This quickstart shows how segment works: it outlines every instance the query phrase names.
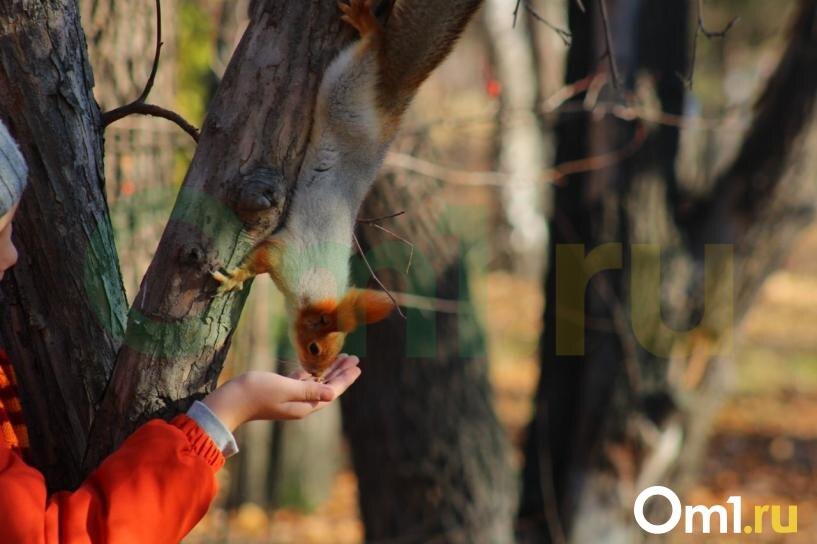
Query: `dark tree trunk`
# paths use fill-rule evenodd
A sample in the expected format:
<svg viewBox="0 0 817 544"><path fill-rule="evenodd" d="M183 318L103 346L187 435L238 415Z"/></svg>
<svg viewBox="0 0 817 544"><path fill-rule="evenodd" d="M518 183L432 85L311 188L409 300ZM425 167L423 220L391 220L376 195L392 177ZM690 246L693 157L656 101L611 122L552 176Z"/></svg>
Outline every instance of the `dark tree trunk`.
<svg viewBox="0 0 817 544"><path fill-rule="evenodd" d="M9 306L3 321L3 336L22 385L23 403L31 434L34 460L54 489L75 485L83 475L82 464L95 408L101 398L124 334L127 310L104 192L100 114L91 92L93 81L77 7L72 0L33 3L14 0L0 3L0 115L20 144L30 168L30 183L15 221L15 239L21 258L3 286Z"/></svg>
<svg viewBox="0 0 817 544"><path fill-rule="evenodd" d="M389 177L380 178L362 211L364 217L385 216L409 202L423 202L397 221L394 228L416 245L412 268L407 277L397 271L406 265L409 247L369 227L358 229L369 258L384 282L398 290L436 300L438 311L409 309L406 321L398 315L371 327L358 346L365 349L362 378L343 398L344 423L351 445L352 458L359 482L360 502L367 540L427 543L511 543L515 488L510 474L507 440L494 414L482 336L469 303L467 277L462 251L474 225L446 229L459 218L444 215L442 198L434 204L420 193L423 185L416 180ZM370 278L366 268L358 262L357 284L363 284Z"/></svg>
<svg viewBox="0 0 817 544"><path fill-rule="evenodd" d="M534 419L529 428L520 519L526 541L632 543L644 537L631 518L635 495L650 484L681 482L694 466L708 429L723 361L730 356L734 330L745 314L763 280L778 266L795 236L813 216L813 179L803 174L805 139L813 135L817 25L817 1L801 0L789 47L757 108L756 116L735 162L720 175L708 195L699 202L688 196L674 168L679 145L677 126L648 127L640 121L624 121L608 115L598 122L589 114L562 114L558 130L558 163L620 150L647 134L636 154L621 154L613 166L567 177L556 189L549 268L545 282L547 304L541 346L542 369ZM687 73L688 3L682 0L662 2L619 0L607 2L622 89L600 100L621 100L632 87L635 70L651 71L663 111L677 115L683 111L684 83L677 75ZM573 34L566 81L573 83L606 66L604 33L595 1L583 15L571 1L570 23ZM569 296L586 290L570 278L591 276L583 299ZM635 244L655 244L663 253ZM705 248L705 244L728 244L724 247ZM575 325L578 317L583 317L584 329Z"/></svg>

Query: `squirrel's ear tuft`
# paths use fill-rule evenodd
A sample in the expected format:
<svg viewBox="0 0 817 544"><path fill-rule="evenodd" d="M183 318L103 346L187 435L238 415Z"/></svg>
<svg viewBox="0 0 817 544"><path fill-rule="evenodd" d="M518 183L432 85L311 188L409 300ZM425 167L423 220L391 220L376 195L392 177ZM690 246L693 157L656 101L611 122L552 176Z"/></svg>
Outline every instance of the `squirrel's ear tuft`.
<svg viewBox="0 0 817 544"><path fill-rule="evenodd" d="M374 323L386 319L396 306L385 292L367 289L359 289L351 288L337 307L337 317L338 329L344 332L350 332L360 325Z"/></svg>

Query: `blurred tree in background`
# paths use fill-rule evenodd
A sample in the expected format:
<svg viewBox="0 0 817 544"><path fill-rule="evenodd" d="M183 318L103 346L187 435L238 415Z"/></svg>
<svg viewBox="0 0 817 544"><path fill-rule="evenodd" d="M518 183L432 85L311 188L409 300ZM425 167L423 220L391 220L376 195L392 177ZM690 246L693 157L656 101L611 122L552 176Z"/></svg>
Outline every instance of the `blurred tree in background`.
<svg viewBox="0 0 817 544"><path fill-rule="evenodd" d="M609 28L598 3L588 4L587 14L570 1L571 44L565 81L576 91L559 117L557 164L596 160L600 165L562 178L556 188L546 292L545 328L541 340L541 373L535 415L529 429L520 518L525 537L531 541L635 543L642 534L630 519L636 493L654 483L687 482L700 457L721 390L719 381L723 359L733 356L733 336L766 277L778 267L797 236L813 219L814 182L806 173L814 169L807 151L813 144L817 51L817 1L799 1L785 48L758 101L751 122L732 159L721 162L710 177L688 185L676 168L688 84L695 73L690 63L690 35L696 31L687 1L644 2L625 0L609 3ZM638 108L651 102L661 113L624 115L609 104ZM592 82L604 76L604 87Z"/></svg>

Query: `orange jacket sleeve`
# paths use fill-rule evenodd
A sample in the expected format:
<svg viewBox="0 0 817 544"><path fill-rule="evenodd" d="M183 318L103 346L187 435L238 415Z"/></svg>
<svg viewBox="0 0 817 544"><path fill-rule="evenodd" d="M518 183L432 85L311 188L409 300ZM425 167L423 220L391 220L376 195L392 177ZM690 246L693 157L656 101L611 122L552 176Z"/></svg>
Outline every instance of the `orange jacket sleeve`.
<svg viewBox="0 0 817 544"><path fill-rule="evenodd" d="M48 498L43 475L6 447L0 445L0 542L25 544L148 544L177 544L205 514L216 492L215 472L224 464L224 457L206 433L190 418L181 414L169 423L155 419L142 426L97 468L75 492L59 492Z"/></svg>

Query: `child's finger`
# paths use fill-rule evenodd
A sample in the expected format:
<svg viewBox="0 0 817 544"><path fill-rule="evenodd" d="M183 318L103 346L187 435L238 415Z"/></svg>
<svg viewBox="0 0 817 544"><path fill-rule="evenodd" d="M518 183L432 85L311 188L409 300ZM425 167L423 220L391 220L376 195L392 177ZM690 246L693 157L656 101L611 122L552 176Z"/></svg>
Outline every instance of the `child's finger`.
<svg viewBox="0 0 817 544"><path fill-rule="evenodd" d="M359 365L359 359L355 356L344 356L343 358L338 360L337 363L332 366L324 377L324 382L329 382L336 376L345 369Z"/></svg>
<svg viewBox="0 0 817 544"><path fill-rule="evenodd" d="M280 386L286 398L290 401L310 402L329 401L333 400L336 395L334 389L324 384L319 383L315 381L303 380L281 377Z"/></svg>
<svg viewBox="0 0 817 544"><path fill-rule="evenodd" d="M315 411L325 403L311 403L294 401L292 402L287 402L281 405L281 415L286 419L301 419Z"/></svg>
<svg viewBox="0 0 817 544"><path fill-rule="evenodd" d="M330 404L331 400L321 400L320 402L295 400L282 403L281 408L282 415L289 419L300 419ZM340 372L333 380L331 384L326 383L324 386L329 386L335 391L335 398L344 392L361 374L361 370L355 365ZM315 382L304 382L307 383L317 383Z"/></svg>
<svg viewBox="0 0 817 544"><path fill-rule="evenodd" d="M351 384L355 382L362 372L360 368L356 366L352 366L341 371L330 381L325 382L325 385L330 387L333 391L336 397L341 395Z"/></svg>
<svg viewBox="0 0 817 544"><path fill-rule="evenodd" d="M350 356L344 353L340 353L332 363L326 370L327 375L332 373Z"/></svg>

